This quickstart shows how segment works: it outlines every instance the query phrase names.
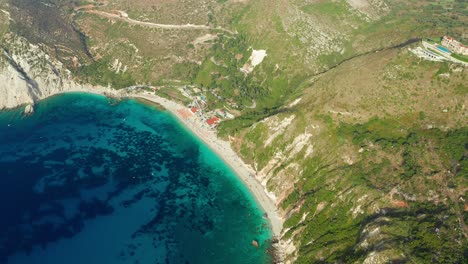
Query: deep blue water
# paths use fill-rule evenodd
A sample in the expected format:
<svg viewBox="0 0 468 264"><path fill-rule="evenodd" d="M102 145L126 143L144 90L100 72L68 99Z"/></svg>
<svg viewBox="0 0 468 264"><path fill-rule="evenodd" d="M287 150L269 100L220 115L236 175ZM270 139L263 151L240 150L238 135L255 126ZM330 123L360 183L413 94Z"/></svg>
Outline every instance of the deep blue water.
<svg viewBox="0 0 468 264"><path fill-rule="evenodd" d="M133 100L115 102L102 96L75 93L57 96L38 102L33 115L25 116L18 110L0 112L0 263L19 264L30 263L87 263L266 263L270 261L267 251L269 247L271 235L269 224L262 216L262 211L251 195L234 174L214 153L188 132L169 114ZM258 249L251 245L255 238L261 244Z"/></svg>

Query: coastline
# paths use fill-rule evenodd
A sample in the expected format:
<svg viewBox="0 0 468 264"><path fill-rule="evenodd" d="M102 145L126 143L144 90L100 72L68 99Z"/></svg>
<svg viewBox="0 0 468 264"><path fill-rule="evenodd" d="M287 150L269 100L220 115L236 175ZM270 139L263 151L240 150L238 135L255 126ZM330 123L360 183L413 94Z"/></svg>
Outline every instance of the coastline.
<svg viewBox="0 0 468 264"><path fill-rule="evenodd" d="M266 187L261 184L255 177L255 171L249 166L242 161L242 160L232 148L229 142L219 139L214 131L207 128L203 124L196 116L189 111L182 112L186 107L175 102L158 96L149 94L130 93L126 95L122 95L122 97L139 98L155 103L163 107L179 120L182 124L201 140L221 158L235 173L250 191L267 215L267 217L271 225L273 235L279 238L282 228L282 221L278 214L274 195L267 192Z"/></svg>
<svg viewBox="0 0 468 264"><path fill-rule="evenodd" d="M89 88L84 86L77 86L77 87L55 92L40 98L40 100L53 96L65 93L74 92L81 92L102 95L108 97L142 99L158 105L169 112L189 130L212 150L234 171L237 176L249 190L266 214L271 225L271 229L274 237L279 238L282 230L283 222L278 213L275 201L277 197L267 191L266 186L262 185L255 177L256 173L253 169L242 160L232 148L229 142L223 140L217 137L216 133L208 128L191 112L186 107L175 102L152 94L144 93L129 92L124 89L118 90L100 86L90 86ZM27 103L16 107L29 107L33 104Z"/></svg>

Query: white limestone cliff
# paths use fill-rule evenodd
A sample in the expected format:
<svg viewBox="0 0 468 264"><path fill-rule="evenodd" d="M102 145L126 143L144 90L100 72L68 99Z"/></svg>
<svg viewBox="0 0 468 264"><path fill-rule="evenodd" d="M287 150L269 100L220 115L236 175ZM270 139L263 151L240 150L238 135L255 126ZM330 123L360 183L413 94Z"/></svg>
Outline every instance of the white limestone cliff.
<svg viewBox="0 0 468 264"><path fill-rule="evenodd" d="M71 91L82 91L105 90L105 88L79 84L73 80L71 73L63 66L61 62L51 57L47 54L38 46L32 44L23 38L18 36L10 36L2 47L0 58L0 109L11 108L17 107L21 105L31 105L39 100L55 94Z"/></svg>

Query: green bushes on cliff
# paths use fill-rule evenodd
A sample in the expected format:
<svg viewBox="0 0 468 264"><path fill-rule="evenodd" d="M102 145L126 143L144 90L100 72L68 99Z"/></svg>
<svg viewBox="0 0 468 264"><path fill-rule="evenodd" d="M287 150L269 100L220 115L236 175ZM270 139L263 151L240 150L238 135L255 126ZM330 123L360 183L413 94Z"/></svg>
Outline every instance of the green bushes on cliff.
<svg viewBox="0 0 468 264"><path fill-rule="evenodd" d="M80 77L80 79L86 83L89 83L95 85L110 86L114 88L119 89L131 86L135 84L135 81L132 76L131 72L125 72L117 73L109 68L110 66L110 59L101 59L90 64L81 66L75 70L75 74Z"/></svg>
<svg viewBox="0 0 468 264"><path fill-rule="evenodd" d="M282 209L292 210L284 225L287 230L285 239L294 238L299 246L297 263L361 263L371 252L384 256L389 260L399 262L428 263L465 263L468 243L461 230L460 221L466 221L467 213L463 211L465 206L463 200L468 198L461 190L467 185L468 175L468 128L464 127L447 131L435 128L423 129L417 125L409 126L404 122L393 119L373 118L362 124L343 123L336 125L329 123L327 133L334 133L340 139L338 144L346 145L349 141L361 155L353 164L345 165L332 164L325 159L315 158L309 159L305 164L301 179L296 184L294 190L282 203ZM461 193L460 197L449 193Z"/></svg>

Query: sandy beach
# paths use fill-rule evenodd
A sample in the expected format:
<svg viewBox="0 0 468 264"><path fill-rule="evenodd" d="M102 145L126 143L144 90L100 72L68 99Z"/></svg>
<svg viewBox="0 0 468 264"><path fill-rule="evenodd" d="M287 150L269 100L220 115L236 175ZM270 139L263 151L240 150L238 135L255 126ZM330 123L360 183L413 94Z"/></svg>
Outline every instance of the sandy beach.
<svg viewBox="0 0 468 264"><path fill-rule="evenodd" d="M249 189L263 209L267 214L272 227L273 234L279 237L282 229L282 221L278 214L275 203L275 199L274 195L267 192L266 187L261 184L255 177L255 171L249 166L243 162L232 148L229 142L219 139L214 131L209 129L202 121L184 106L169 100L152 94L136 93L131 93L123 96L144 99L158 104L162 106L176 117L191 131L214 151L230 166Z"/></svg>
<svg viewBox="0 0 468 264"><path fill-rule="evenodd" d="M223 140L218 138L215 131L210 129L195 115L186 107L173 101L152 94L141 92L129 92L123 89L119 90L112 89L108 87L96 86L78 86L73 88L54 93L46 96L41 99L63 93L80 92L98 94L110 97L143 99L160 105L168 111L179 120L182 124L199 138L206 144L231 167L238 177L244 182L245 186L249 189L265 212L271 224L273 235L280 237L282 226L282 220L279 216L275 202L276 199L274 194L268 192L265 186L255 178L256 173L251 167L243 162L232 148L229 142Z"/></svg>

